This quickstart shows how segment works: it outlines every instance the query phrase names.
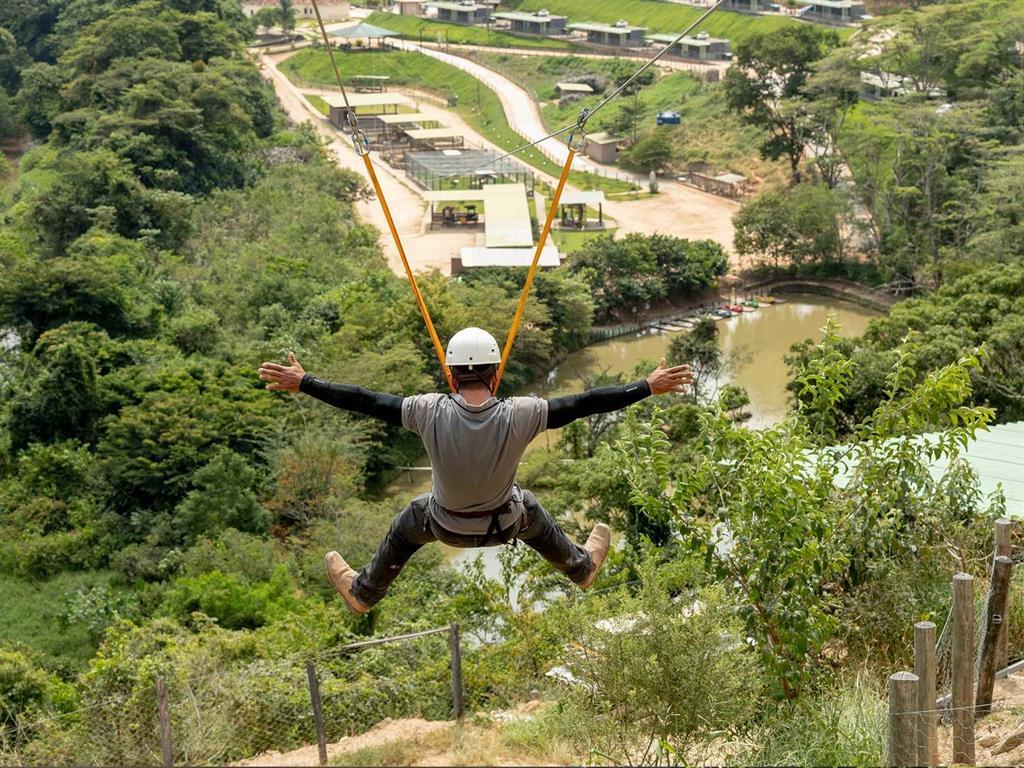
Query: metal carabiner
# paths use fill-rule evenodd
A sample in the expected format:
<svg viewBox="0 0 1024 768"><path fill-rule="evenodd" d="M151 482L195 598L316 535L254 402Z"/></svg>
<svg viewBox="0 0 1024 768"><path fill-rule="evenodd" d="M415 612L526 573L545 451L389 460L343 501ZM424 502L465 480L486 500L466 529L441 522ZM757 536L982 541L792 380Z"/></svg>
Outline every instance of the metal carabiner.
<svg viewBox="0 0 1024 768"><path fill-rule="evenodd" d="M567 142L568 147L572 150L577 152L582 151L585 138L585 125L591 113L590 108L583 108L580 112L575 125L569 135Z"/></svg>
<svg viewBox="0 0 1024 768"><path fill-rule="evenodd" d="M355 150L359 156L363 157L369 154L368 141L364 133L358 123L358 119L350 108L346 113L346 121L351 132L351 137Z"/></svg>

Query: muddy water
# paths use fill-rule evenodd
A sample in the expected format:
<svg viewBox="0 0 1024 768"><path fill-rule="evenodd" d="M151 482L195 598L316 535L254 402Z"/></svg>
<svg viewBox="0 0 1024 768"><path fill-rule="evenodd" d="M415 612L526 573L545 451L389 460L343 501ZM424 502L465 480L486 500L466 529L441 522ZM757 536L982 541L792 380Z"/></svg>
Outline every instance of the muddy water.
<svg viewBox="0 0 1024 768"><path fill-rule="evenodd" d="M786 303L767 306L718 322L720 348L736 362L731 370L719 384L729 382L745 388L749 395L751 418L746 424L754 428L771 425L783 419L789 408L786 388L788 370L783 359L792 344L807 338L818 338L830 314L835 315L839 335L850 337L862 334L872 318L879 316L878 312L848 302L812 295L793 294L786 296ZM672 338L679 333L651 331L598 343L572 354L555 369L521 393L549 397L580 391L584 383L602 372L631 375L637 366L653 364L665 353ZM396 505L430 488L429 472L414 472L411 483L405 474L389 487L388 492L395 495ZM494 578L500 573L496 557L499 548L480 550L458 550L445 547L455 563L482 554L485 559L486 572ZM558 433L547 432L538 437L532 447L555 444ZM419 463L426 466L425 456Z"/></svg>

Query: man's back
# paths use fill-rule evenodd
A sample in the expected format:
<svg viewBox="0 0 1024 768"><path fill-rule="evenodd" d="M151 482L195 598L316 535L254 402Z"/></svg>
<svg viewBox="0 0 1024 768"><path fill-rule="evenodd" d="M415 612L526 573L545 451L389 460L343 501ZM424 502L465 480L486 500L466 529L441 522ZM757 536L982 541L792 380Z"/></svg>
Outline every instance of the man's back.
<svg viewBox="0 0 1024 768"><path fill-rule="evenodd" d="M472 512L493 510L507 503L512 496L515 476L520 460L529 443L547 427L548 402L535 397L491 398L479 405L469 405L461 395L447 395L435 393L405 398L402 404L402 422L404 427L420 435L433 467L433 497L442 508L456 512Z"/></svg>

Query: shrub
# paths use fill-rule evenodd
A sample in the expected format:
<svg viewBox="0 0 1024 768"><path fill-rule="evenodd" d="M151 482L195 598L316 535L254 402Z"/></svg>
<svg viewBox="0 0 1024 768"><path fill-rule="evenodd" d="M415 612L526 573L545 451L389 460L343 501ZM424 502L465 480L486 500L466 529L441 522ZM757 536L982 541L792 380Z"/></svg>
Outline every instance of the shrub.
<svg viewBox="0 0 1024 768"><path fill-rule="evenodd" d="M298 606L294 583L284 565L276 567L269 580L251 585L235 574L226 574L216 570L199 576L179 578L165 596L163 609L168 614L184 620L194 612L200 612L218 621L221 626L231 629L256 628L286 615Z"/></svg>
<svg viewBox="0 0 1024 768"><path fill-rule="evenodd" d="M702 762L713 739L737 732L754 713L760 697L760 676L741 624L717 588L683 592L673 600L667 574L658 575L647 567L638 596L623 598L620 594L592 598L575 629L569 627L576 651L565 664L578 682L565 702L579 713L579 739L587 751L623 765ZM607 617L595 623L594 616Z"/></svg>

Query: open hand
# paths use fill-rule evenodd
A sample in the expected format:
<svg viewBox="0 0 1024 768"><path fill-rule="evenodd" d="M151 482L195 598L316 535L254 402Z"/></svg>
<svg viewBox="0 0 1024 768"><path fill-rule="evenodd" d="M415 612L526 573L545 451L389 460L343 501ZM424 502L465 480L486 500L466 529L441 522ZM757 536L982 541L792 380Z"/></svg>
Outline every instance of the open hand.
<svg viewBox="0 0 1024 768"><path fill-rule="evenodd" d="M656 395L671 392L683 393L687 388L693 381L693 374L689 365L681 365L670 368L666 367L666 359L662 357L658 368L653 371L647 378L652 394Z"/></svg>
<svg viewBox="0 0 1024 768"><path fill-rule="evenodd" d="M290 363L288 367L265 361L258 370L260 380L267 382L266 389L271 390L280 390L297 392L304 376L305 372L293 353L289 352L288 358Z"/></svg>

